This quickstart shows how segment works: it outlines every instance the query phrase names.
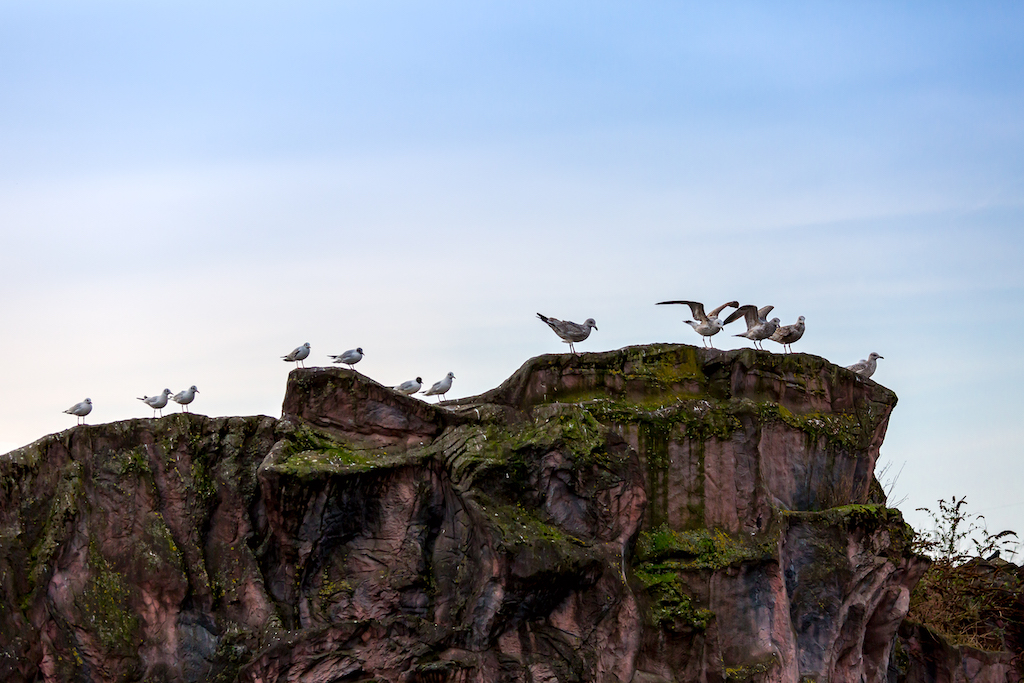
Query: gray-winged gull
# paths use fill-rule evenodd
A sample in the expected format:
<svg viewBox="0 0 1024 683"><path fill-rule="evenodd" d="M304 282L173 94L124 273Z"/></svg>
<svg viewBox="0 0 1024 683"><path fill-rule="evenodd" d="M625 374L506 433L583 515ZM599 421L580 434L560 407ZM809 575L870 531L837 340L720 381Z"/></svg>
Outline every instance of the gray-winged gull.
<svg viewBox="0 0 1024 683"><path fill-rule="evenodd" d="M547 317L537 312L537 317L547 324L564 342L569 344L571 353L576 353L573 344L584 340L589 337L591 329L597 330L596 321L592 318L588 318L582 325L569 321L565 321Z"/></svg>
<svg viewBox="0 0 1024 683"><path fill-rule="evenodd" d="M702 336L705 346L709 345L714 348L710 338L721 330L725 324L718 317L719 313L726 307L739 307L738 301L728 302L712 310L709 314L705 314L703 303L691 301L680 300L659 302L655 305L674 304L685 304L690 307L692 314L696 320L685 320L684 322L689 325Z"/></svg>
<svg viewBox="0 0 1024 683"><path fill-rule="evenodd" d="M145 396L138 399L144 402L154 410L154 417L156 417L156 412L159 411L162 417L162 409L167 405L168 399L172 394L171 390L165 388L160 395L152 396Z"/></svg>
<svg viewBox="0 0 1024 683"><path fill-rule="evenodd" d="M422 378L417 376L415 380L409 380L393 387L394 390L405 395L410 395L414 394L420 390L422 386Z"/></svg>
<svg viewBox="0 0 1024 683"><path fill-rule="evenodd" d="M792 325L781 326L771 335L770 339L783 345L784 349L792 353L792 349L791 345L797 341L803 336L805 329L805 316L799 316L797 322Z"/></svg>
<svg viewBox="0 0 1024 683"><path fill-rule="evenodd" d="M452 386L452 380L456 377L452 372L448 372L445 378L433 384L430 388L423 392L426 395L436 395L445 396ZM438 401L440 402L441 398L439 397Z"/></svg>
<svg viewBox="0 0 1024 683"><path fill-rule="evenodd" d="M362 347L357 347L359 348L347 350L339 355L329 355L330 358L334 359L333 362L336 363L348 364L351 370L354 364L359 362L363 357L364 353Z"/></svg>
<svg viewBox="0 0 1024 683"><path fill-rule="evenodd" d="M770 337L776 330L781 322L779 318L775 318L766 321L767 314L773 310L774 306L766 306L758 309L752 305L745 305L740 307L725 320L723 324L728 324L742 317L746 319L747 331L733 336L748 338L753 341L756 348L764 350L759 342Z"/></svg>
<svg viewBox="0 0 1024 683"><path fill-rule="evenodd" d="M87 398L83 401L78 403L63 412L67 414L74 415L78 418L77 424L85 424L84 419L92 410L92 402L90 398Z"/></svg>
<svg viewBox="0 0 1024 683"><path fill-rule="evenodd" d="M192 385L189 389L184 390L172 396L171 399L182 406L182 412L188 412L188 405L193 401L198 390L196 386Z"/></svg>
<svg viewBox="0 0 1024 683"><path fill-rule="evenodd" d="M861 376L869 378L874 374L877 366L877 359L884 359L877 352L871 352L867 360L862 360L846 368Z"/></svg>
<svg viewBox="0 0 1024 683"><path fill-rule="evenodd" d="M305 364L301 362L310 355L310 344L307 342L296 348L288 354L282 357L283 360L287 362L297 362L302 368Z"/></svg>

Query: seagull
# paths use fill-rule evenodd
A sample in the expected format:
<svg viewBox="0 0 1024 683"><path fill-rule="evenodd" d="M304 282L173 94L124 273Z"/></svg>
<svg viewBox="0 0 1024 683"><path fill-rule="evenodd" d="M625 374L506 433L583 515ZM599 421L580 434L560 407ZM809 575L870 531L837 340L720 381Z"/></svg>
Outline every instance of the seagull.
<svg viewBox="0 0 1024 683"><path fill-rule="evenodd" d="M537 312L537 317L544 322L566 343L570 344L570 351L575 354L574 346L574 342L579 342L588 338L591 328L597 330L596 323L593 318L588 318L582 325L569 321L564 321L547 317Z"/></svg>
<svg viewBox="0 0 1024 683"><path fill-rule="evenodd" d="M685 304L689 306L696 321L690 320L683 321L702 336L705 346L709 344L714 348L709 338L718 333L722 328L724 324L717 316L725 307L739 307L738 301L728 302L716 308L709 314L705 314L702 302L682 301L667 301L659 302L655 305L674 304Z"/></svg>
<svg viewBox="0 0 1024 683"><path fill-rule="evenodd" d="M333 363L339 363L348 364L351 370L354 364L359 362L363 357L363 350L361 347L348 350L339 355L329 355L330 358L334 359Z"/></svg>
<svg viewBox="0 0 1024 683"><path fill-rule="evenodd" d="M310 344L307 342L296 348L288 354L281 357L287 362L298 362L304 369L303 359L307 358L310 352Z"/></svg>
<svg viewBox="0 0 1024 683"><path fill-rule="evenodd" d="M76 404L63 412L67 414L75 415L78 419L77 424L85 424L84 418L91 412L93 406L90 398L86 398L85 400Z"/></svg>
<svg viewBox="0 0 1024 683"><path fill-rule="evenodd" d="M877 364L877 359L884 359L877 353L872 351L867 360L862 360L846 368L861 376L869 378L874 374Z"/></svg>
<svg viewBox="0 0 1024 683"><path fill-rule="evenodd" d="M154 410L154 417L156 417L156 412L159 410L162 417L162 408L166 406L169 398L172 393L170 390L165 388L161 394L156 396L145 396L138 399L144 402Z"/></svg>
<svg viewBox="0 0 1024 683"><path fill-rule="evenodd" d="M791 344L797 341L803 336L805 329L805 317L800 315L796 324L778 327L774 333L768 338L778 343L783 344L785 351L788 346L788 351L792 353Z"/></svg>
<svg viewBox="0 0 1024 683"><path fill-rule="evenodd" d="M446 397L446 393L451 389L452 381L456 377L452 372L448 372L445 378L433 384L431 388L423 392L426 395L440 395ZM437 402L440 402L440 397Z"/></svg>
<svg viewBox="0 0 1024 683"><path fill-rule="evenodd" d="M182 406L182 412L189 412L187 406L194 400L195 396L198 391L197 387L194 385L188 389L180 392L171 397L173 401L174 401Z"/></svg>
<svg viewBox="0 0 1024 683"><path fill-rule="evenodd" d="M747 331L734 336L747 338L753 341L756 348L763 349L759 342L764 339L769 338L776 330L781 322L779 318L774 318L770 321L766 320L767 314L773 310L774 306L766 306L758 309L751 305L745 305L740 307L727 318L723 324L728 324L740 318L741 316L745 318L747 325Z"/></svg>
<svg viewBox="0 0 1024 683"><path fill-rule="evenodd" d="M410 395L414 394L420 390L422 386L422 377L418 377L414 380L410 380L393 387L394 390L405 395Z"/></svg>

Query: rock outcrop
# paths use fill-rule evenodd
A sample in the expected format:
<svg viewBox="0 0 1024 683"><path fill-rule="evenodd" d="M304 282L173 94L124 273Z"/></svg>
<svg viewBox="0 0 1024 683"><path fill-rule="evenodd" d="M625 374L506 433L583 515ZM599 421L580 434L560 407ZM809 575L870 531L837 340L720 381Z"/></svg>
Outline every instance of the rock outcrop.
<svg viewBox="0 0 1024 683"><path fill-rule="evenodd" d="M478 397L434 405L397 394L356 372L338 368L298 369L289 376L282 417L214 418L188 414L72 428L0 457L0 671L6 681L593 681L885 681L896 631L907 611L909 591L927 564L910 552L911 533L896 510L887 509L872 472L896 396L883 387L816 357L657 344L598 354L543 356L530 361L499 387Z"/></svg>

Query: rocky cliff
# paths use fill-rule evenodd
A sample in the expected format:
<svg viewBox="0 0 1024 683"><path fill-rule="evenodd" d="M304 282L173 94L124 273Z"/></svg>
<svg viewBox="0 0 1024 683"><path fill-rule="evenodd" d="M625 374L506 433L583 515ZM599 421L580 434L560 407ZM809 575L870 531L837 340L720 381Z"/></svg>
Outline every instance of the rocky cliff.
<svg viewBox="0 0 1024 683"><path fill-rule="evenodd" d="M814 356L653 345L597 354L544 356L531 360L498 388L474 398L434 405L397 394L354 371L336 368L299 369L289 375L282 417L212 418L189 414L76 427L0 457L0 676L7 681L625 681L883 681L911 588L926 565L910 551L911 533L896 510L887 509L872 472L896 396L888 390Z"/></svg>

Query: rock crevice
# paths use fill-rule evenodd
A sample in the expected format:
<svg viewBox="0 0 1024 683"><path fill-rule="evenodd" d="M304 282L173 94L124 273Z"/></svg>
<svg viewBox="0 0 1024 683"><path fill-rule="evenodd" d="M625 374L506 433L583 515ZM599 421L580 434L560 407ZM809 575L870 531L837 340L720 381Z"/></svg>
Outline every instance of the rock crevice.
<svg viewBox="0 0 1024 683"><path fill-rule="evenodd" d="M0 457L0 673L9 681L550 681L883 681L911 588L926 565L910 551L911 532L873 487L873 470L896 396L885 388L816 357L657 344L598 354L543 356L531 360L499 387L478 397L432 405L397 394L349 369L301 368L290 373L281 417L212 418L189 414L74 428Z"/></svg>

